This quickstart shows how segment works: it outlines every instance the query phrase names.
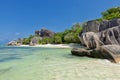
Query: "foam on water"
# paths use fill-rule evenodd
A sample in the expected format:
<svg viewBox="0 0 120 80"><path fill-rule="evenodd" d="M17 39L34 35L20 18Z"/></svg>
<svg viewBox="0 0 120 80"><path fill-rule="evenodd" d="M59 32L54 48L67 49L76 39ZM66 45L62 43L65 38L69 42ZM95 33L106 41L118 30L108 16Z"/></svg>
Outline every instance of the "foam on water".
<svg viewBox="0 0 120 80"><path fill-rule="evenodd" d="M109 62L105 62L104 60L90 58L84 57L71 56L70 49L64 49L46 48L38 48L20 47L3 47L5 48L0 48L0 60L4 60L0 62L0 80L119 80L120 78L120 70L119 72L120 66L114 66L114 64ZM118 65L120 64L115 64Z"/></svg>

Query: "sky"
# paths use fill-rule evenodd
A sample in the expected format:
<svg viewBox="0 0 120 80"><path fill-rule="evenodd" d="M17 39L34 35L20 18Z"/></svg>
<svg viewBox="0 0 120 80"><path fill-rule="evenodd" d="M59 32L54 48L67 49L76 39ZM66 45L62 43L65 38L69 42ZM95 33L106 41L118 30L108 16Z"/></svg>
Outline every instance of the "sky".
<svg viewBox="0 0 120 80"><path fill-rule="evenodd" d="M81 24L86 21L98 18L102 17L101 16L101 12L102 12L110 8L120 6L120 0L0 0L0 43L1 43L19 38L27 37L28 36L35 33L33 32L36 30L38 30L42 28L46 28L51 30L55 32L61 32L65 30L65 29L69 29L74 23L80 22Z"/></svg>

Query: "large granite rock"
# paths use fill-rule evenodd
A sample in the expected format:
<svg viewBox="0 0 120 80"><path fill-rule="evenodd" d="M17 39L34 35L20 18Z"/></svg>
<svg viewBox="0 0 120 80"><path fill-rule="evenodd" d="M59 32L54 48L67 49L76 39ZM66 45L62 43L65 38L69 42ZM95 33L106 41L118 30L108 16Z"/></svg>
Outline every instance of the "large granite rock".
<svg viewBox="0 0 120 80"><path fill-rule="evenodd" d="M42 29L34 32L36 33L34 34L38 35L43 38L46 37L51 37L56 33L54 32L53 32L47 29Z"/></svg>
<svg viewBox="0 0 120 80"><path fill-rule="evenodd" d="M99 23L97 21L93 20L92 20L90 21L89 21L85 23L84 23L83 27L84 25L82 33L89 32L99 32Z"/></svg>
<svg viewBox="0 0 120 80"><path fill-rule="evenodd" d="M87 32L93 32L97 33L107 29L110 28L115 27L120 25L120 19L118 18L114 19L113 19L109 21L108 20L104 20L101 22L100 23L94 20L89 21L85 23L84 23L82 32L79 34Z"/></svg>
<svg viewBox="0 0 120 80"><path fill-rule="evenodd" d="M105 30L109 28L109 24L108 20L105 20L101 22L99 26L99 31L98 32Z"/></svg>
<svg viewBox="0 0 120 80"><path fill-rule="evenodd" d="M99 38L97 34L93 32L85 32L87 33L83 33L82 36L79 37L81 42L85 45L88 46L86 47L92 49L100 46L100 42Z"/></svg>
<svg viewBox="0 0 120 80"><path fill-rule="evenodd" d="M38 45L39 43L40 37L33 37L30 42L30 46Z"/></svg>
<svg viewBox="0 0 120 80"><path fill-rule="evenodd" d="M120 45L120 25L112 28L109 28L105 30L98 33L99 34L99 38L101 42L102 42L106 45L109 44L113 44Z"/></svg>
<svg viewBox="0 0 120 80"><path fill-rule="evenodd" d="M120 46L118 45L103 45L105 46L101 46L97 48L94 50L93 51L91 54L93 57L97 58L101 58L108 59L113 62L118 63L120 62Z"/></svg>
<svg viewBox="0 0 120 80"><path fill-rule="evenodd" d="M109 28L116 27L114 26L119 26L120 24L120 18L116 18L118 19L113 19L109 21Z"/></svg>
<svg viewBox="0 0 120 80"><path fill-rule="evenodd" d="M88 53L90 57L101 58L105 58L117 63L120 62L120 19L118 18L116 19L114 19L109 21L105 20L100 23L99 23L96 21L89 21L84 24L82 32L79 34L79 38L82 44L86 46L87 48L91 49L89 50L79 49L73 49L71 52L76 55L77 53L77 55L88 56ZM93 51L89 51L91 50L92 50Z"/></svg>
<svg viewBox="0 0 120 80"><path fill-rule="evenodd" d="M89 48L94 48L99 47L97 46L102 44L103 45L114 44L118 45L119 44L120 46L120 19L112 19L114 20L106 21L102 21L102 22L98 24L98 22L96 21L89 21L85 24L87 24L86 26L82 26L84 27L83 30L79 35L79 37L81 41L81 43L85 45ZM87 44L91 44L92 41L94 43L92 44L93 46ZM91 38L95 37L94 38L94 39ZM96 40L97 38L97 42Z"/></svg>

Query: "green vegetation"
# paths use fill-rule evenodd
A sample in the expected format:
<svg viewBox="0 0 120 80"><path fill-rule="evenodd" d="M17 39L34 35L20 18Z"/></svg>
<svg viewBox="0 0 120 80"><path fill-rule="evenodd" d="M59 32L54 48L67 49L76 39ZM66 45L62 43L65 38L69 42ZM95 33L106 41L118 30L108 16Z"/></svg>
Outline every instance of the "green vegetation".
<svg viewBox="0 0 120 80"><path fill-rule="evenodd" d="M47 43L56 44L68 43L66 44L71 43L80 43L80 41L78 37L78 35L82 30L82 28L80 24L78 23L77 23L73 25L71 29L67 29L63 32L59 32L57 33L52 37L48 37L42 39L42 41L41 39L39 43L42 44L49 44Z"/></svg>
<svg viewBox="0 0 120 80"><path fill-rule="evenodd" d="M120 18L120 7L113 7L115 8L111 8L103 12L102 13L102 17L103 18L95 19L100 22L104 20L110 20L116 18Z"/></svg>
<svg viewBox="0 0 120 80"><path fill-rule="evenodd" d="M52 43L56 44L60 44L63 43L62 36L63 38L63 34L61 33L56 33L52 38Z"/></svg>
<svg viewBox="0 0 120 80"><path fill-rule="evenodd" d="M47 44L52 43L52 38L46 37L41 40L39 40L39 44Z"/></svg>
<svg viewBox="0 0 120 80"><path fill-rule="evenodd" d="M67 29L63 32L59 32L54 35L55 36L49 37L44 37L40 39L41 38L39 38L38 42L39 40L39 44L49 44L49 43L53 44L57 44L68 43L66 44L71 43L80 43L80 41L78 37L78 35L82 30L82 28L80 24L78 23L74 24L71 28L72 29ZM31 35L27 38L23 38L22 41L23 44L30 44L31 40L35 37L40 37L39 35Z"/></svg>
<svg viewBox="0 0 120 80"><path fill-rule="evenodd" d="M71 43L80 43L80 41L78 37L78 35L82 30L82 26L78 23L74 24L71 28L72 29L67 29L63 32L56 33L54 36L50 37L41 37L41 39L39 35L31 35L27 38L23 38L22 41L23 44L30 44L31 40L35 37L38 37L39 40L36 41L39 41L39 44L49 44L47 43L55 44L68 43L66 44ZM96 19L96 20L100 22L104 20L110 20L114 18L120 18L120 7L114 7L116 8L112 8L107 10L103 12L102 13L102 18ZM22 40L18 39L19 42L22 42L20 41Z"/></svg>
<svg viewBox="0 0 120 80"><path fill-rule="evenodd" d="M79 23L75 23L77 24L74 24L70 30L65 30L64 37L64 41L67 43L80 43L80 41L78 37L78 35L82 30L82 28L80 24Z"/></svg>
<svg viewBox="0 0 120 80"><path fill-rule="evenodd" d="M33 35L31 35L27 38L23 38L22 43L25 44L30 44L31 39L35 36Z"/></svg>
<svg viewBox="0 0 120 80"><path fill-rule="evenodd" d="M110 20L114 18L120 18L120 7L117 7L109 9L102 13L103 19Z"/></svg>

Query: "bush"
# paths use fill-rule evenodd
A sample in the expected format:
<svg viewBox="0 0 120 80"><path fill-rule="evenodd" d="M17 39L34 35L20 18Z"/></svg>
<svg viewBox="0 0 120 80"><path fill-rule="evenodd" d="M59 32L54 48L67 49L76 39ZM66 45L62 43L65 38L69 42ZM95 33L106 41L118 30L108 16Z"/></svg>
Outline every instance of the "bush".
<svg viewBox="0 0 120 80"><path fill-rule="evenodd" d="M24 38L22 43L25 44L29 44L30 42L29 38Z"/></svg>
<svg viewBox="0 0 120 80"><path fill-rule="evenodd" d="M78 23L77 23L73 25L71 29L71 30L66 31L69 32L65 34L64 37L64 41L67 43L80 43L79 37L78 36L79 34L82 30L82 28L80 24Z"/></svg>
<svg viewBox="0 0 120 80"><path fill-rule="evenodd" d="M63 43L62 37L63 37L62 33L56 33L52 38L52 42L56 44L60 44Z"/></svg>
<svg viewBox="0 0 120 80"><path fill-rule="evenodd" d="M31 39L35 36L31 35L27 38L23 38L23 39L22 43L25 44L30 44Z"/></svg>
<svg viewBox="0 0 120 80"><path fill-rule="evenodd" d="M47 44L52 43L52 39L48 37L44 38L41 40L42 45L43 44Z"/></svg>

